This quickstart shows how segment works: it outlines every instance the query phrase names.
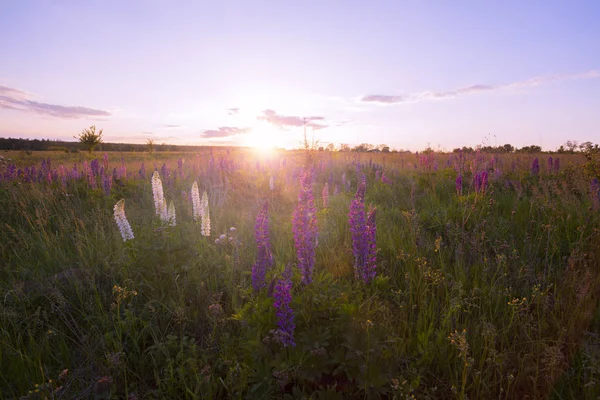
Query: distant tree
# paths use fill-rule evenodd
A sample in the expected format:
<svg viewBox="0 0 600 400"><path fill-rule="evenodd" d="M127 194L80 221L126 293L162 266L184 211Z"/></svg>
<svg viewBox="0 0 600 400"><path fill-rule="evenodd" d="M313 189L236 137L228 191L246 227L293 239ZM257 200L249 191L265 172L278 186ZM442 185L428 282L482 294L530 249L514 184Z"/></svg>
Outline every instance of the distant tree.
<svg viewBox="0 0 600 400"><path fill-rule="evenodd" d="M504 153L510 153L514 152L515 148L510 144L505 144L502 148Z"/></svg>
<svg viewBox="0 0 600 400"><path fill-rule="evenodd" d="M367 143L363 143L353 148L352 151L357 152L368 152L374 149L374 146L371 144Z"/></svg>
<svg viewBox="0 0 600 400"><path fill-rule="evenodd" d="M342 152L346 152L350 151L350 147L349 144L343 143L341 144L340 145L340 150L338 150Z"/></svg>
<svg viewBox="0 0 600 400"><path fill-rule="evenodd" d="M578 142L576 141L567 141L565 144L567 148L570 153L574 153L576 150L578 146Z"/></svg>
<svg viewBox="0 0 600 400"><path fill-rule="evenodd" d="M333 143L329 143L326 147L325 149L326 151L330 151L330 152L335 150L335 147Z"/></svg>
<svg viewBox="0 0 600 400"><path fill-rule="evenodd" d="M103 129L96 132L96 128L93 124L90 128L85 129L78 135L74 137L91 153L95 148L98 144L102 143L102 137Z"/></svg>
<svg viewBox="0 0 600 400"><path fill-rule="evenodd" d="M529 146L525 146L517 150L516 151L516 152L521 153L540 153L542 152L542 148L539 146L535 145L531 145Z"/></svg>
<svg viewBox="0 0 600 400"><path fill-rule="evenodd" d="M154 152L154 148L155 142L153 139L147 139L146 142L146 149L149 153L153 153Z"/></svg>

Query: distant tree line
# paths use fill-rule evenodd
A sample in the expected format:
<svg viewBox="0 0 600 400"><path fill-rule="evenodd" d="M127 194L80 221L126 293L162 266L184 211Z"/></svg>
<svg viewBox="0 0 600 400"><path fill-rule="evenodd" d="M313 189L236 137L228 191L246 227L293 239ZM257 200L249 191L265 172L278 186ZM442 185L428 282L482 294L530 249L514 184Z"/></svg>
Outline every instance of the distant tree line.
<svg viewBox="0 0 600 400"><path fill-rule="evenodd" d="M30 151L55 150L69 152L76 152L89 149L84 143L45 139L0 138L0 150L19 150ZM118 143L98 143L94 150L101 151L144 152L152 152L199 151L207 146L156 144L153 140L149 140L144 144ZM467 154L479 151L483 153L539 153L543 152L541 147L537 145L531 145L517 148L510 144L505 144L500 146L478 146L474 148L465 146L453 149L454 153L462 152ZM353 147L345 143L340 144L337 148L332 142L327 145L318 147L318 151L325 151L385 153L404 153L409 151L392 149L386 144L375 145L367 143L363 143ZM600 146L589 141L580 143L576 141L568 141L553 152L568 154L579 152L586 153L600 151ZM425 152L434 152L429 147Z"/></svg>
<svg viewBox="0 0 600 400"><path fill-rule="evenodd" d="M0 150L13 150L34 151L53 150L69 152L76 152L88 149L79 142L73 142L45 139L2 138L0 138ZM134 152L144 152L149 150L148 144L110 143L99 143L95 148L96 151L111 151ZM156 144L152 143L152 151L160 152L175 151L196 151L200 150L206 146L174 145L164 144Z"/></svg>

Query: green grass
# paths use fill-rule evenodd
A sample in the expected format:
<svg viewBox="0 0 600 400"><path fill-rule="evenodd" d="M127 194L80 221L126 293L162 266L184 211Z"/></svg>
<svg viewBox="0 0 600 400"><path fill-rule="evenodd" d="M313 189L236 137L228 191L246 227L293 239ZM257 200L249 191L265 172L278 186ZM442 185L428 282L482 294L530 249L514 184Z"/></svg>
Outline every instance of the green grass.
<svg viewBox="0 0 600 400"><path fill-rule="evenodd" d="M443 167L448 156L435 155L440 167L436 172L412 167L419 160L413 155L317 154L314 189L319 227L314 283L302 286L298 269L294 268L295 347L282 348L270 337L277 320L268 288L257 293L252 290L250 272L255 257L254 220L264 199L270 200L270 230L275 266L267 275L268 281L279 276L287 263L296 264L291 217L297 201L298 186L293 177L304 161L303 153L277 153L261 159L249 151L214 152L215 166L211 170L209 154L126 154L127 171L136 175L143 160L149 173L146 180L128 178L114 183L110 197L83 182L55 183L0 182L0 398L312 398L430 398L434 399L519 398L593 399L600 395L599 366L600 216L593 206L582 158L561 156L562 170L557 174L545 173L545 157L540 156L541 176L529 176L530 156L501 156L504 173L481 195L469 188L471 173L465 172L463 195L456 195L454 169ZM363 162L367 181L366 203L377 207L378 277L368 285L355 281L347 211L357 185L355 161ZM165 163L174 171L179 157L185 158L186 177L164 185L166 198L174 201L178 218L176 227L162 227L154 212L149 172ZM195 179L209 193L212 236L206 239L192 218L191 204L182 196ZM123 243L113 217L113 205L122 198L136 239ZM331 194L346 172L352 188L330 196L328 209L323 209L319 193L332 176ZM101 155L52 153L53 167L86 161ZM12 155L21 167L41 162L49 153ZM215 238L236 226L235 244L215 245ZM393 185L377 181L368 161L382 166ZM221 156L235 161L239 168L228 172L217 167ZM109 154L111 168L121 166L121 154ZM269 176L275 177L275 191L269 190Z"/></svg>

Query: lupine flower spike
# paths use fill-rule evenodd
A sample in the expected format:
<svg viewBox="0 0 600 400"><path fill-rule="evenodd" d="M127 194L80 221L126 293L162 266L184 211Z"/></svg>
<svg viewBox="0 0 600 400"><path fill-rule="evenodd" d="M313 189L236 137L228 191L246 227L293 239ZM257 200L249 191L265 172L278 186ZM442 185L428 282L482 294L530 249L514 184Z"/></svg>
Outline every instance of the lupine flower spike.
<svg viewBox="0 0 600 400"><path fill-rule="evenodd" d="M315 259L315 249L317 241L318 230L316 216L316 210L312 190L312 176L310 172L304 172L300 178L301 187L296 208L293 213L293 218L292 223L294 240L298 261L298 267L302 274L302 283L307 284L312 283L312 275Z"/></svg>
<svg viewBox="0 0 600 400"><path fill-rule="evenodd" d="M323 208L328 208L329 196L329 186L327 182L326 182L322 190L322 196Z"/></svg>
<svg viewBox="0 0 600 400"><path fill-rule="evenodd" d="M202 214L201 210L202 208L197 181L194 181L193 186L192 184L191 194L193 213L193 217L195 221L197 221L201 218Z"/></svg>
<svg viewBox="0 0 600 400"><path fill-rule="evenodd" d="M294 315L293 310L290 306L292 298L292 282L291 278L292 276L291 265L288 264L283 274L282 278L278 280L275 286L273 295L274 299L274 306L276 310L277 324L278 328L275 332L275 339L279 341L284 347L291 346L295 346L294 335L295 326L294 321Z"/></svg>
<svg viewBox="0 0 600 400"><path fill-rule="evenodd" d="M252 268L252 282L254 289L258 291L264 287L266 274L267 269L271 268L273 264L273 260L270 243L269 236L268 211L269 204L266 200L256 219L255 228L255 237L257 245L257 253L256 260Z"/></svg>
<svg viewBox="0 0 600 400"><path fill-rule="evenodd" d="M176 217L174 204L172 200L171 200L169 204L167 215L167 221L168 225L172 226L176 226Z"/></svg>
<svg viewBox="0 0 600 400"><path fill-rule="evenodd" d="M158 171L154 171L151 181L156 215L158 215L162 221L166 220L167 212L162 183Z"/></svg>
<svg viewBox="0 0 600 400"><path fill-rule="evenodd" d="M200 210L201 208L201 227L202 235L206 237L210 236L210 228L211 230L210 221L208 197L206 190L203 193L201 205Z"/></svg>
<svg viewBox="0 0 600 400"><path fill-rule="evenodd" d="M122 199L116 203L114 207L114 218L124 242L128 240L134 240L134 235L130 225L125 214L124 207L124 200Z"/></svg>
<svg viewBox="0 0 600 400"><path fill-rule="evenodd" d="M376 223L375 219L376 213L376 209L372 209L366 218L364 207L364 200L366 189L366 182L364 174L359 182L356 194L350 205L349 218L349 222L352 240L352 247L355 260L355 277L368 284L376 275Z"/></svg>

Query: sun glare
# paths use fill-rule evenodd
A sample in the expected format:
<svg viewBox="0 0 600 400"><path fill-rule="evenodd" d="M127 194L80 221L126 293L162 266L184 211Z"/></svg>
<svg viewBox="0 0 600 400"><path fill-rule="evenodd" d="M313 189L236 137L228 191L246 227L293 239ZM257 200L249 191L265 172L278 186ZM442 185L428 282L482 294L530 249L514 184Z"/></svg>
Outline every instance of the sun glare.
<svg viewBox="0 0 600 400"><path fill-rule="evenodd" d="M277 129L270 127L260 126L253 129L252 133L247 136L245 141L245 145L258 149L265 150L270 150L279 147L283 147L284 143L284 133Z"/></svg>

